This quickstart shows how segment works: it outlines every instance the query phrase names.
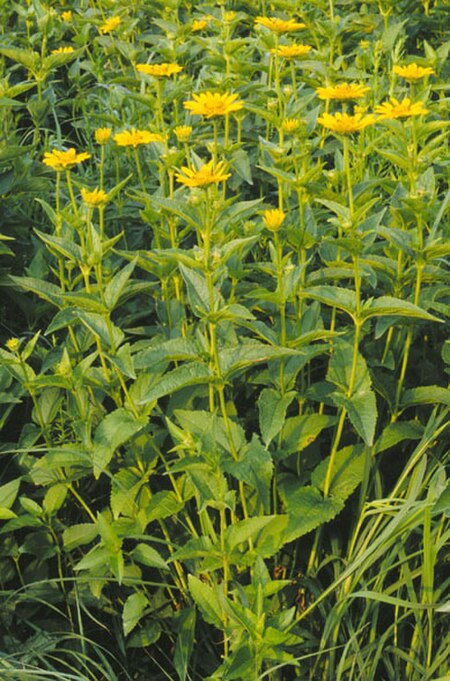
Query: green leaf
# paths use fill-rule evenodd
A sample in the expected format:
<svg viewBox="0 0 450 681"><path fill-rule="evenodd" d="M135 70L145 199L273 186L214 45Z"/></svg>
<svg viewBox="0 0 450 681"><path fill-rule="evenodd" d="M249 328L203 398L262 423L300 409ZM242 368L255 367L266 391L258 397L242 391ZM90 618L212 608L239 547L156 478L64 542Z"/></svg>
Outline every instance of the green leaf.
<svg viewBox="0 0 450 681"><path fill-rule="evenodd" d="M0 486L0 506L7 509L11 508L17 496L22 478L20 477Z"/></svg>
<svg viewBox="0 0 450 681"><path fill-rule="evenodd" d="M119 408L106 416L97 428L94 436L92 456L94 471L94 475L97 479L106 468L114 454L115 450L123 444L140 430L147 425L147 419L145 416L135 419L133 415L124 408Z"/></svg>
<svg viewBox="0 0 450 681"><path fill-rule="evenodd" d="M122 617L124 635L128 636L138 624L144 613L145 609L149 603L147 597L140 591L129 596L125 602L123 610Z"/></svg>
<svg viewBox="0 0 450 681"><path fill-rule="evenodd" d="M252 442L239 450L239 461L228 461L223 464L224 471L227 472L256 490L265 512L270 511L270 487L274 468L271 455L267 449L261 445L256 435L253 433Z"/></svg>
<svg viewBox="0 0 450 681"><path fill-rule="evenodd" d="M347 499L362 481L364 472L365 456L365 448L361 444L355 446L351 445L339 450L336 454L334 462L330 488L330 495L343 501ZM322 491L329 465L330 457L326 457L314 470L311 477L312 484Z"/></svg>
<svg viewBox="0 0 450 681"><path fill-rule="evenodd" d="M320 286L309 287L299 292L299 296L307 298L311 298L327 305L341 310L354 317L356 309L356 295L354 291L335 286L328 286L324 285Z"/></svg>
<svg viewBox="0 0 450 681"><path fill-rule="evenodd" d="M263 516L248 518L244 520L238 521L228 527L225 534L226 549L231 553L233 550L241 544L246 543L250 540L255 543L260 532L275 516L268 515L270 516Z"/></svg>
<svg viewBox="0 0 450 681"><path fill-rule="evenodd" d="M155 401L180 389L189 386L209 383L212 377L211 373L206 364L196 362L192 362L176 368L157 380L137 401L138 404L146 404L150 402Z"/></svg>
<svg viewBox="0 0 450 681"><path fill-rule="evenodd" d="M188 575L188 584L190 593L195 603L200 610L204 620L208 623L213 625L221 629L223 628L223 614L219 599L217 592L218 587L213 587L208 585L193 575Z"/></svg>
<svg viewBox="0 0 450 681"><path fill-rule="evenodd" d="M152 547L147 544L139 543L133 550L130 555L136 561L146 566L156 568L162 570L168 570L169 568L166 562L158 552Z"/></svg>
<svg viewBox="0 0 450 681"><path fill-rule="evenodd" d="M152 497L145 510L147 524L154 520L160 520L171 516L175 516L183 507L183 501L178 500L174 492L165 490L164 491L156 492Z"/></svg>
<svg viewBox="0 0 450 681"><path fill-rule="evenodd" d="M63 543L66 550L70 551L78 547L91 542L98 536L98 527L93 523L82 523L73 525L65 529L63 533Z"/></svg>
<svg viewBox="0 0 450 681"><path fill-rule="evenodd" d="M287 419L282 430L282 438L283 450L285 450L287 455L300 452L312 443L317 437L323 429L333 426L336 422L336 417L330 415L312 414L306 414ZM277 457L281 456L280 452L277 452Z"/></svg>
<svg viewBox="0 0 450 681"><path fill-rule="evenodd" d="M270 443L278 434L282 428L284 423L287 409L296 395L296 392L292 391L282 395L277 391L271 388L267 388L262 390L258 399L259 417L259 423L263 441L267 447Z"/></svg>
<svg viewBox="0 0 450 681"><path fill-rule="evenodd" d="M62 307L62 298L60 289L57 286L46 281L31 277L20 277L9 275L12 280L20 287L30 292L34 293L44 300L58 307Z"/></svg>
<svg viewBox="0 0 450 681"><path fill-rule="evenodd" d="M419 319L438 322L442 320L430 314L421 308L407 301L389 296L381 296L381 297L367 301L364 304L359 317L363 320L371 318L385 316L399 316L408 318Z"/></svg>
<svg viewBox="0 0 450 681"><path fill-rule="evenodd" d="M333 347L333 352L330 359L326 380L337 386L339 390L346 394L349 392L351 377L352 379L353 353L353 346L348 342L341 340L337 340ZM353 383L353 388L352 392L368 391L371 387L371 378L364 357L358 351L356 359L355 373Z"/></svg>
<svg viewBox="0 0 450 681"><path fill-rule="evenodd" d="M48 489L45 495L43 502L43 506L44 510L47 514L52 515L56 513L60 509L64 502L67 495L68 489L66 485L62 483L57 483Z"/></svg>
<svg viewBox="0 0 450 681"><path fill-rule="evenodd" d="M435 385L430 386L421 386L407 390L403 394L401 402L401 407L405 409L411 406L422 404L430 404L434 405L438 403L450 406L450 389Z"/></svg>
<svg viewBox="0 0 450 681"><path fill-rule="evenodd" d="M206 279L203 275L196 271L185 266L180 263L179 268L185 282L187 289L189 300L193 313L202 318L206 313L218 310L221 297L216 288L213 289L213 311L211 308L209 291Z"/></svg>
<svg viewBox="0 0 450 681"><path fill-rule="evenodd" d="M186 608L180 612L178 624L178 630L177 641L173 661L180 681L187 681L188 677L188 667L194 644L195 636L196 613L195 608Z"/></svg>
<svg viewBox="0 0 450 681"><path fill-rule="evenodd" d="M170 339L153 347L148 347L134 355L134 365L136 370L149 368L153 367L159 363L172 361L195 360L199 358L200 352L200 348L199 344L192 340L181 337Z"/></svg>
<svg viewBox="0 0 450 681"><path fill-rule="evenodd" d="M374 438L377 419L377 407L375 394L370 388L353 393L350 397L342 393L338 392L331 393L331 397L336 406L345 408L352 424L356 431L368 446L372 446Z"/></svg>
<svg viewBox="0 0 450 681"><path fill-rule="evenodd" d="M285 486L280 481L279 490L284 501L289 518L288 525L284 537L285 542L290 542L308 533L323 524L330 521L340 513L344 506L344 502L340 499L332 497L328 497L324 498L319 490L315 487L310 486L289 488Z"/></svg>
<svg viewBox="0 0 450 681"><path fill-rule="evenodd" d="M234 372L242 370L252 366L257 363L263 362L295 356L302 356L302 350L293 350L289 348L277 347L255 342L250 342L241 344L231 348L226 348L219 351L219 358L222 371L229 379Z"/></svg>
<svg viewBox="0 0 450 681"><path fill-rule="evenodd" d="M136 265L136 259L135 259L124 267L120 269L118 273L111 279L105 288L104 295L107 308L111 311L115 308L133 272Z"/></svg>

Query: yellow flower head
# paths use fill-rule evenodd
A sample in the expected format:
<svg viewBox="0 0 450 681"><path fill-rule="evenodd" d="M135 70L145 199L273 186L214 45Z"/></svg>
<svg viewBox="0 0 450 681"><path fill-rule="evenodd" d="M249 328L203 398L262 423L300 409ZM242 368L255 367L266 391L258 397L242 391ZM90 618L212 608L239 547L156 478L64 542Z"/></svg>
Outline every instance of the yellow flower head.
<svg viewBox="0 0 450 681"><path fill-rule="evenodd" d="M233 22L237 15L237 12L235 11L228 11L224 13L224 21L227 22Z"/></svg>
<svg viewBox="0 0 450 681"><path fill-rule="evenodd" d="M51 51L51 54L55 55L60 54L68 54L74 52L74 48L70 46L66 46L68 47L62 47L55 49Z"/></svg>
<svg viewBox="0 0 450 681"><path fill-rule="evenodd" d="M209 21L206 19L197 19L192 22L191 31L193 32L197 32L202 30L208 26Z"/></svg>
<svg viewBox="0 0 450 681"><path fill-rule="evenodd" d="M273 17L266 17L258 16L255 20L255 24L263 26L276 33L292 32L301 29L305 27L304 23L297 22L293 19L285 20Z"/></svg>
<svg viewBox="0 0 450 681"><path fill-rule="evenodd" d="M110 138L112 133L112 129L108 127L103 127L95 130L94 133L95 140L98 144L102 145L106 143Z"/></svg>
<svg viewBox="0 0 450 681"><path fill-rule="evenodd" d="M174 133L178 141L179 142L184 143L189 141L191 135L193 130L192 126L182 125L184 126L176 126L174 129Z"/></svg>
<svg viewBox="0 0 450 681"><path fill-rule="evenodd" d="M430 67L424 67L418 66L415 62L405 66L393 66L393 73L402 77L411 82L418 80L426 76L434 74L434 70Z"/></svg>
<svg viewBox="0 0 450 681"><path fill-rule="evenodd" d="M9 351L14 353L18 351L21 343L20 339L14 337L9 339L6 343L6 347Z"/></svg>
<svg viewBox="0 0 450 681"><path fill-rule="evenodd" d="M338 112L334 114L325 113L317 119L322 126L328 129L341 134L347 134L360 131L374 123L376 119L372 114L364 115L360 113L353 115Z"/></svg>
<svg viewBox="0 0 450 681"><path fill-rule="evenodd" d="M70 22L72 19L72 11L68 10L63 12L62 12L61 16L62 20L66 22Z"/></svg>
<svg viewBox="0 0 450 681"><path fill-rule="evenodd" d="M392 119L412 117L428 113L428 109L426 109L421 101L414 103L413 104L409 98L404 98L400 103L396 98L391 98L389 102L385 102L375 107L375 112L380 114L380 119Z"/></svg>
<svg viewBox="0 0 450 681"><path fill-rule="evenodd" d="M85 188L81 188L81 195L84 202L88 207L92 208L97 207L103 205L107 202L108 198L108 194L103 191L103 190L96 188L94 190L90 191Z"/></svg>
<svg viewBox="0 0 450 681"><path fill-rule="evenodd" d="M363 97L371 89L367 86L354 83L343 83L336 85L316 88L316 92L321 100L339 100L358 99Z"/></svg>
<svg viewBox="0 0 450 681"><path fill-rule="evenodd" d="M285 213L280 209L268 209L263 212L263 220L265 227L269 230L274 232L278 231L281 227L284 221L285 217Z"/></svg>
<svg viewBox="0 0 450 681"><path fill-rule="evenodd" d="M113 139L118 146L131 146L136 149L139 145L165 141L162 135L145 130L137 130L133 128L130 130L126 130L116 134Z"/></svg>
<svg viewBox="0 0 450 681"><path fill-rule="evenodd" d="M217 116L226 115L232 112L242 109L244 105L243 101L238 99L238 95L231 93L214 93L208 92L197 94L193 94L193 101L188 101L184 102L184 107L189 110L194 114L201 115L210 118Z"/></svg>
<svg viewBox="0 0 450 681"><path fill-rule="evenodd" d="M46 152L44 155L43 163L54 170L59 172L70 169L77 164L82 162L90 158L90 154L85 152L79 153L78 154L74 148L70 148L66 151L54 150L51 152Z"/></svg>
<svg viewBox="0 0 450 681"><path fill-rule="evenodd" d="M285 132L290 133L294 132L298 129L300 125L300 121L298 119L294 118L286 118L288 119L284 119L282 123L282 127Z"/></svg>
<svg viewBox="0 0 450 681"><path fill-rule="evenodd" d="M117 15L106 20L104 24L102 24L99 28L99 32L103 34L112 32L113 31L120 25L121 21L121 17Z"/></svg>
<svg viewBox="0 0 450 681"><path fill-rule="evenodd" d="M359 45L359 47L363 50L367 50L370 46L370 42L367 40L360 40Z"/></svg>
<svg viewBox="0 0 450 681"><path fill-rule="evenodd" d="M230 177L230 173L224 173L224 162L219 162L214 168L213 163L213 159L207 163L201 166L198 170L194 170L187 167L181 167L181 173L176 174L176 179L181 183L189 187L201 187L225 181Z"/></svg>
<svg viewBox="0 0 450 681"><path fill-rule="evenodd" d="M302 44L293 44L289 45L281 45L277 48L273 48L271 52L285 59L292 59L303 56L309 53L312 48L310 45Z"/></svg>
<svg viewBox="0 0 450 681"><path fill-rule="evenodd" d="M144 74L149 75L156 77L169 77L182 71L183 67L177 64L173 63L164 63L160 64L137 64L136 67L139 72Z"/></svg>

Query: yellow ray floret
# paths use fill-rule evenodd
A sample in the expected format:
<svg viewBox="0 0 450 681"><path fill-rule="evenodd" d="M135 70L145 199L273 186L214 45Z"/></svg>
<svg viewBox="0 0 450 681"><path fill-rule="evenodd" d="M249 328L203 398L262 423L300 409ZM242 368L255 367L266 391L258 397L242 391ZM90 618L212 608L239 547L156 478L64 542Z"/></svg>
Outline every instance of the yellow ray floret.
<svg viewBox="0 0 450 681"><path fill-rule="evenodd" d="M281 227L284 221L285 217L285 213L280 209L268 209L263 212L263 220L265 227L269 230L274 232L278 231Z"/></svg>
<svg viewBox="0 0 450 681"><path fill-rule="evenodd" d="M55 49L51 51L51 54L55 55L58 54L67 54L72 53L74 52L74 48L70 46L65 46L67 47L62 47Z"/></svg>
<svg viewBox="0 0 450 681"><path fill-rule="evenodd" d="M305 27L305 24L300 22L295 21L294 19L284 20L274 17L268 17L258 16L255 20L255 24L263 26L276 33L292 32L301 29Z"/></svg>
<svg viewBox="0 0 450 681"><path fill-rule="evenodd" d="M413 104L409 98L404 98L401 102L394 98L391 98L389 102L385 102L375 107L375 112L379 114L381 119L389 119L406 118L420 115L428 113L428 109L426 109L421 101L414 103Z"/></svg>
<svg viewBox="0 0 450 681"><path fill-rule="evenodd" d="M316 88L316 92L320 99L325 100L337 100L358 99L363 97L370 89L369 87L361 84L351 83L343 83L336 85Z"/></svg>
<svg viewBox="0 0 450 681"><path fill-rule="evenodd" d="M402 77L409 81L415 81L420 79L426 76L434 74L434 70L430 67L424 67L418 66L415 62L405 66L393 66L393 73Z"/></svg>
<svg viewBox="0 0 450 681"><path fill-rule="evenodd" d="M99 32L103 34L105 33L109 33L116 29L120 24L121 22L121 17L117 15L110 18L105 21L99 28Z"/></svg>
<svg viewBox="0 0 450 681"><path fill-rule="evenodd" d="M343 134L347 134L360 131L375 122L376 118L372 114L364 115L360 113L353 115L339 112L333 115L328 113L325 113L316 120L324 127L335 132Z"/></svg>
<svg viewBox="0 0 450 681"><path fill-rule="evenodd" d="M95 130L94 133L95 140L98 144L102 145L106 143L110 138L112 133L112 129L108 127L103 127Z"/></svg>
<svg viewBox="0 0 450 681"><path fill-rule="evenodd" d="M178 73L183 70L183 67L177 64L173 63L149 64L144 64L140 63L135 66L139 72L144 74L149 75L156 77L169 77Z"/></svg>
<svg viewBox="0 0 450 681"><path fill-rule="evenodd" d="M163 142L164 140L162 135L145 130L139 130L132 128L131 130L127 130L117 133L113 138L117 145L125 147L130 146L134 148L140 145L156 142Z"/></svg>
<svg viewBox="0 0 450 681"><path fill-rule="evenodd" d="M312 48L310 45L302 44L292 44L290 45L281 45L271 50L272 53L277 55L285 59L295 59L293 58L304 56L309 53Z"/></svg>
<svg viewBox="0 0 450 681"><path fill-rule="evenodd" d="M108 194L101 189L95 188L94 190L90 191L85 188L81 188L81 195L84 202L87 206L92 208L100 206L106 203L108 199Z"/></svg>
<svg viewBox="0 0 450 681"><path fill-rule="evenodd" d="M77 153L75 148L70 148L66 151L58 150L54 150L51 152L47 152L44 154L43 163L58 172L72 168L73 166L90 158L90 154L85 152Z"/></svg>
<svg viewBox="0 0 450 681"><path fill-rule="evenodd" d="M224 173L224 162L219 162L215 167L212 160L202 166L198 170L194 170L187 167L182 167L180 173L176 174L176 179L181 183L189 187L201 187L225 181L230 177L230 173Z"/></svg>
<svg viewBox="0 0 450 681"><path fill-rule="evenodd" d="M243 101L238 99L238 95L231 93L215 93L209 92L192 95L193 100L184 102L184 107L192 112L193 114L202 115L208 118L225 115L242 109L244 105Z"/></svg>

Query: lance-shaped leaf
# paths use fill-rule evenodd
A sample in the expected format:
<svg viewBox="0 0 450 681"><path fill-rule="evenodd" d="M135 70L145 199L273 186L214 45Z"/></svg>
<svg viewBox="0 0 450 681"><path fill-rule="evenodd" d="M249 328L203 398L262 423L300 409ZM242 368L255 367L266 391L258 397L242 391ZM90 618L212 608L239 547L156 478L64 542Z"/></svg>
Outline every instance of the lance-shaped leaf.
<svg viewBox="0 0 450 681"><path fill-rule="evenodd" d="M137 400L137 404L146 404L177 391L184 387L208 383L212 380L212 375L206 364L197 362L192 362L176 368L157 380L151 387L143 392Z"/></svg>

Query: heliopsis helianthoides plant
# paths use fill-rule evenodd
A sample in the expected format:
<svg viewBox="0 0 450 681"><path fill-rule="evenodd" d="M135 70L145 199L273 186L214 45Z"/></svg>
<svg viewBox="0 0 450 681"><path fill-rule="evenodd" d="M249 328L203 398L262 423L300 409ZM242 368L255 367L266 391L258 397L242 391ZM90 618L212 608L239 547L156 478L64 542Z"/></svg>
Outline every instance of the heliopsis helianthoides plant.
<svg viewBox="0 0 450 681"><path fill-rule="evenodd" d="M379 120L390 119L396 119L409 118L424 115L429 112L422 101L412 102L410 98L406 97L400 101L393 97L390 100L374 107L375 112L379 115Z"/></svg>
<svg viewBox="0 0 450 681"><path fill-rule="evenodd" d="M377 118L372 114L367 114L357 113L352 115L347 113L339 112L332 114L326 112L317 118L318 123L328 130L342 135L346 135L362 131L367 127L374 124Z"/></svg>
<svg viewBox="0 0 450 681"><path fill-rule="evenodd" d="M201 187L205 187L213 184L217 184L225 181L230 177L230 173L225 173L225 165L223 161L216 164L211 159L209 162L202 165L197 169L182 167L179 173L175 175L176 179L182 184L191 188Z"/></svg>
<svg viewBox="0 0 450 681"><path fill-rule="evenodd" d="M98 31L102 34L109 34L116 30L120 25L122 20L120 15L116 15L106 19L100 26Z"/></svg>
<svg viewBox="0 0 450 681"><path fill-rule="evenodd" d="M82 152L78 153L75 148L70 148L67 150L53 150L44 154L43 163L54 170L58 172L69 170L78 164L90 158L90 154L86 152Z"/></svg>
<svg viewBox="0 0 450 681"><path fill-rule="evenodd" d="M288 60L302 57L310 53L312 46L305 44L291 44L289 45L280 45L275 48L272 48L271 52L283 58Z"/></svg>
<svg viewBox="0 0 450 681"><path fill-rule="evenodd" d="M341 83L336 85L320 87L316 88L316 92L319 98L323 100L350 100L361 99L370 91L370 87L365 85L353 83Z"/></svg>
<svg viewBox="0 0 450 681"><path fill-rule="evenodd" d="M184 108L188 110L193 114L203 116L208 119L220 116L226 116L234 112L241 110L244 106L244 102L240 100L238 95L233 93L220 93L208 91L203 93L193 93L192 99L183 103Z"/></svg>
<svg viewBox="0 0 450 681"><path fill-rule="evenodd" d="M423 67L414 62L404 66L398 65L393 66L393 73L405 79L410 82L414 82L419 80L427 76L435 74L434 68L428 67Z"/></svg>
<svg viewBox="0 0 450 681"><path fill-rule="evenodd" d="M448 675L448 606L450 591L445 551L450 535L448 512L449 350L448 333L448 147L445 2L317 0L135 0L79 0L8 2L0 2L0 253L0 680L22 678L220 681L436 681Z"/></svg>
<svg viewBox="0 0 450 681"><path fill-rule="evenodd" d="M139 63L135 65L137 70L138 71L143 74L152 76L157 78L168 77L175 75L182 71L183 67L175 63L163 63L155 64Z"/></svg>
<svg viewBox="0 0 450 681"><path fill-rule="evenodd" d="M305 24L292 19L285 20L275 17L270 17L258 16L255 20L255 25L264 27L277 34L287 33L296 31L305 28Z"/></svg>

